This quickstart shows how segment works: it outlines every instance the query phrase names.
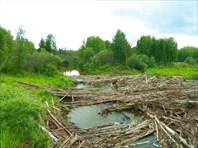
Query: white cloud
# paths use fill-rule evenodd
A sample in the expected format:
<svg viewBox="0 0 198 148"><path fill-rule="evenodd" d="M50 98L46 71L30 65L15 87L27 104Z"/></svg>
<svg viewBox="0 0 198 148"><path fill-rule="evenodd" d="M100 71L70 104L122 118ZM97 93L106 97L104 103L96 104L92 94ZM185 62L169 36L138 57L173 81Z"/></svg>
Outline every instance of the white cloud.
<svg viewBox="0 0 198 148"><path fill-rule="evenodd" d="M2 0L0 3L0 24L7 29L11 30L14 35L18 25L22 25L26 32L26 36L29 40L34 42L37 47L41 37L47 37L47 34L52 33L55 37L57 44L59 48L65 47L68 49L78 49L82 44L82 40L92 35L98 36L105 40L110 40L111 42L113 36L119 28L125 33L127 38L130 43L134 46L136 45L136 41L143 35L148 35L159 37L165 37L173 36L178 43L179 47L189 45L196 46L197 40L197 36L183 35L178 35L173 33L169 34L164 34L158 30L154 28L148 27L147 20L144 20L144 17L137 19L136 13L127 17L123 17L123 14L119 15L113 12L121 9L132 10L132 12L136 12L144 16L155 7L158 7L158 10L160 10L161 3L159 1L158 3L150 1L149 2L127 1L67 1L56 0L50 1L45 0L37 1L22 1L16 0L10 1ZM148 17L154 17L153 15Z"/></svg>

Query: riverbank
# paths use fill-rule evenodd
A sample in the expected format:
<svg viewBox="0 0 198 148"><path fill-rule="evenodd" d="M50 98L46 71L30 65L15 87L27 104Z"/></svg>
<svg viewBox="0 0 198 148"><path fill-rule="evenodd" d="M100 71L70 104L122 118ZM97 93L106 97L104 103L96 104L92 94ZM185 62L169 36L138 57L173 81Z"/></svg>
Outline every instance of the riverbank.
<svg viewBox="0 0 198 148"><path fill-rule="evenodd" d="M132 76L114 76L110 75L82 76L77 76L73 78L58 75L57 77L49 77L41 75L29 74L7 75L1 74L0 86L1 96L1 111L0 118L2 118L1 130L3 130L1 137L5 137L0 143L11 147L24 146L61 147L96 147L119 146L117 147L129 146L137 140L153 133L155 134L156 142L165 147L181 145L186 146L197 146L197 132L194 132L196 127L198 117L197 108L197 99L198 93L197 88L198 84L198 80L187 80L177 76L171 77L148 76L143 74ZM134 111L143 113L144 123L139 123L135 121L126 124L120 123L113 123L85 129L79 129L66 120L68 111L73 108L83 106L102 104L111 102L113 104L97 112L102 115L107 115L108 113L125 111L130 112ZM73 83L86 86L84 87L74 87ZM32 131L28 133L24 130L30 129L33 124ZM23 135L21 138L16 138L17 134ZM13 127L21 130L12 131ZM45 128L44 132L39 125ZM12 141L14 144L8 139L17 139ZM142 144L151 142L145 141ZM35 132L39 133L35 137ZM183 140L178 142L178 138ZM4 120L10 118L13 120ZM19 118L23 119L21 123ZM95 88L101 87L100 90ZM59 142L52 142L57 140Z"/></svg>
<svg viewBox="0 0 198 148"><path fill-rule="evenodd" d="M180 64L179 65L178 63L171 66L159 66L152 68L146 69L142 72L141 72L137 70L126 67L114 67L107 65L106 65L96 68L89 69L89 71L83 71L82 73L86 75L114 75L118 76L123 75L121 76L128 75L135 75L140 74L153 75L157 75L162 77L179 76L185 79L198 79L198 65L190 65L182 63Z"/></svg>
<svg viewBox="0 0 198 148"><path fill-rule="evenodd" d="M59 113L52 108L60 103L59 98L50 93L47 88L60 88L65 89L69 86L73 86L73 79L65 76L57 75L55 77L51 77L44 75L40 75L32 73L19 73L17 74L0 74L0 127L1 131L0 132L0 147L42 147L47 148L53 143L48 133L43 129L47 128L46 122L48 122L48 117L47 110L51 111L54 113ZM21 83L33 84L37 86L33 89L27 86L24 87Z"/></svg>

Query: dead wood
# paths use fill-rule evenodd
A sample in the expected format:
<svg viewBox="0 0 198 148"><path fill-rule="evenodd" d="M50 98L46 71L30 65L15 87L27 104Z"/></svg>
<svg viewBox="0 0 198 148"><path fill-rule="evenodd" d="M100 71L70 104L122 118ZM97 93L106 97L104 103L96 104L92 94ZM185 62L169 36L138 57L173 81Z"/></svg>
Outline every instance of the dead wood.
<svg viewBox="0 0 198 148"><path fill-rule="evenodd" d="M176 145L178 147L198 147L198 132L197 128L198 122L198 80L185 80L180 77L164 77L140 75L135 76L81 76L77 78L82 79L83 83L92 87L99 86L105 87L106 86L112 86L112 90L108 91L96 91L85 89L81 89L69 88L65 90L40 86L19 82L20 84L34 88L43 88L57 96L59 96L62 103L61 108L68 107L68 106L73 107L90 105L113 102L113 104L107 107L100 112L104 114L109 112L126 110L130 112L132 110L144 112L152 120L147 120L142 124L132 123L128 124L112 123L108 125L104 125L93 128L81 130L74 127L67 127L53 115L49 113L49 126L51 126L54 131L49 130L53 135L57 132L63 139L59 138L62 142L68 138L66 145L71 147L75 145L77 147L81 145L83 147L116 147L114 146L127 147L131 145L128 143L155 131L157 140L163 140L164 142L160 144L164 147L172 147ZM76 141L81 141L78 145ZM56 105L52 106L57 109ZM64 131L62 134L58 133ZM64 129L68 130L67 133ZM73 136L70 135L74 132Z"/></svg>

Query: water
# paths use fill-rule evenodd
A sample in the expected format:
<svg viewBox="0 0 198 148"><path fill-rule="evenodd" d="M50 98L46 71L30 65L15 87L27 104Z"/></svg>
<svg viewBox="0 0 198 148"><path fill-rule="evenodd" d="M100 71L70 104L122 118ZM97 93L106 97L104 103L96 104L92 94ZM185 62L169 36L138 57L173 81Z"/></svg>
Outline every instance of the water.
<svg viewBox="0 0 198 148"><path fill-rule="evenodd" d="M108 92L113 90L113 87L111 83L107 83L95 84L89 85L81 83L80 83L76 85L76 88L81 89L86 89L90 91L99 91Z"/></svg>
<svg viewBox="0 0 198 148"><path fill-rule="evenodd" d="M113 112L105 115L101 115L100 112L100 111L111 104L107 103L105 104L95 105L79 107L75 108L70 111L68 115L70 122L71 122L76 126L80 128L89 128L106 124L111 123L119 122L120 123L128 123L133 121L136 120L139 122L142 121L141 116L137 116L131 113L125 112Z"/></svg>
<svg viewBox="0 0 198 148"><path fill-rule="evenodd" d="M108 114L102 115L99 112L108 106L112 104L110 103L104 103L106 104L92 105L88 106L78 107L71 109L71 110L67 116L70 122L72 123L79 128L90 128L103 125L105 124L118 122L119 123L124 123L126 124L133 121L142 122L143 120L142 118L143 114L137 111L132 113L126 112L112 112ZM82 89L86 89L92 91L112 91L113 87L108 83L100 83L92 85L88 85L83 83L78 83L75 88ZM145 144L134 146L132 147L139 148L146 148L150 147L155 148L153 145L156 139L154 135L155 134L151 134L146 137L139 139L134 142L129 142L129 144L133 144L142 142L146 141L150 142Z"/></svg>
<svg viewBox="0 0 198 148"><path fill-rule="evenodd" d="M152 144L156 141L155 135L154 137L154 134L150 134L152 135L149 135L140 139L139 139L134 142L129 142L129 144L134 144L143 142L148 141L150 142L144 144L138 145L133 146L133 148L158 148Z"/></svg>

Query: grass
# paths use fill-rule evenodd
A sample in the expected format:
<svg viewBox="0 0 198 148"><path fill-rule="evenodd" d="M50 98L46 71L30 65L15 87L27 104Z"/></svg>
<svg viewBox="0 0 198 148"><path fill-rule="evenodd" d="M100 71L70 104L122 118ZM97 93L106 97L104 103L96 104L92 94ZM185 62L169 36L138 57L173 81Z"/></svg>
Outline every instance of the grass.
<svg viewBox="0 0 198 148"><path fill-rule="evenodd" d="M175 76L180 76L184 78L185 79L198 79L198 65L193 65L195 66L183 64L175 64L174 66L170 67L162 67L164 66L148 69L145 71L145 74L151 75L166 76L164 77Z"/></svg>
<svg viewBox="0 0 198 148"><path fill-rule="evenodd" d="M88 74L99 75L135 75L141 73L138 70L132 69L125 67L121 66L113 67L109 65L104 65L102 66L101 66L97 68L93 68L89 69L88 73L87 71Z"/></svg>
<svg viewBox="0 0 198 148"><path fill-rule="evenodd" d="M31 83L40 85L53 87L66 88L68 86L73 85L73 81L72 78L61 75L52 76L54 77L39 74L23 72L22 73L12 74L0 74L0 83L4 82L5 83L11 83L13 85L17 85L17 82L20 81L28 83Z"/></svg>
<svg viewBox="0 0 198 148"><path fill-rule="evenodd" d="M21 82L31 83L29 84L35 84L40 86L53 87L58 87L64 89L65 89L69 86L74 85L73 80L72 78L61 75L57 75L53 77L31 73L26 73L22 72L24 73L12 74L0 74L0 84L2 83L9 84L13 86L20 86L22 85L18 84L19 80ZM54 97L54 95L48 92L44 89L36 89L32 88L34 89L27 89L28 92L39 98L46 99L44 100L48 100L53 97Z"/></svg>
<svg viewBox="0 0 198 148"><path fill-rule="evenodd" d="M39 125L40 125L44 124L45 114L45 110L46 106L39 101L41 100L35 100L30 98L25 89L21 87L14 87L7 84L0 84L0 131L0 147L14 147L12 148L19 147L24 147L25 145L29 147L48 147L49 139L48 135L44 132L40 130Z"/></svg>
<svg viewBox="0 0 198 148"><path fill-rule="evenodd" d="M18 81L35 84L37 85L51 87L58 87L64 89L73 84L72 78L66 77L62 75L58 75L53 77L31 73L21 72L23 73L11 74L0 74L0 134L0 147L10 147L14 148L23 147L43 147L41 148L49 147L50 142L48 135L39 128L39 125L44 125L44 123L46 112L46 103L40 103L44 100L47 101L51 110L52 103L59 103L59 99L49 92L44 89L38 89L23 87L18 83Z"/></svg>

